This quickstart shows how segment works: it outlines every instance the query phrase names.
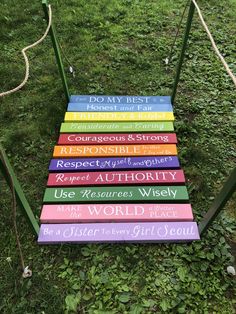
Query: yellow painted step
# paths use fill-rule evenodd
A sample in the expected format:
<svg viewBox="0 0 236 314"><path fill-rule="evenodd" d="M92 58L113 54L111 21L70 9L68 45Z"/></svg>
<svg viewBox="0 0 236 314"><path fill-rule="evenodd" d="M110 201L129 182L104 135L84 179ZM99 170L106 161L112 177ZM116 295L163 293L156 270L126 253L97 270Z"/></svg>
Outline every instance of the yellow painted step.
<svg viewBox="0 0 236 314"><path fill-rule="evenodd" d="M71 121L80 122L87 122L91 121L96 122L102 121L100 122L111 121L173 121L174 117L173 112L66 112L65 117L65 122L73 122Z"/></svg>

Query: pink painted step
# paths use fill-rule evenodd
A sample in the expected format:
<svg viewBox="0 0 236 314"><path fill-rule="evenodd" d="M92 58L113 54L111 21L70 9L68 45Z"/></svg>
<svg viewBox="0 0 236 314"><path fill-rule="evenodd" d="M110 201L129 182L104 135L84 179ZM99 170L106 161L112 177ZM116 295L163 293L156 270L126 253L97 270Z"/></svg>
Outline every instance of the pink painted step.
<svg viewBox="0 0 236 314"><path fill-rule="evenodd" d="M47 186L79 186L104 185L109 185L132 184L144 184L167 183L165 184L185 183L185 179L184 174L182 170L141 170L137 171L121 171L99 172L78 172L54 173L50 173L48 179Z"/></svg>
<svg viewBox="0 0 236 314"><path fill-rule="evenodd" d="M57 204L55 205L45 205L43 206L40 219L41 223L74 223L97 222L118 222L141 221L145 222L150 221L193 221L192 209L190 204Z"/></svg>

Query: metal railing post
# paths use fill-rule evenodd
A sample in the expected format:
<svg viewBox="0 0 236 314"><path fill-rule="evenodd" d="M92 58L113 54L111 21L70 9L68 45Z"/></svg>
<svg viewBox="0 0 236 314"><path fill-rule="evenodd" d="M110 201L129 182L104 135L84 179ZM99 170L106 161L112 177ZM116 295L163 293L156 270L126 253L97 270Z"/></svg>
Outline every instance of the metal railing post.
<svg viewBox="0 0 236 314"><path fill-rule="evenodd" d="M16 196L17 203L19 204L25 215L35 235L37 236L39 232L39 225L28 202L23 191L19 182L15 174L6 154L3 148L0 145L0 152L4 162L0 159L0 170L2 171L4 178L5 176L6 181L10 188L11 188L11 181L9 177L9 173L12 179L15 192ZM7 171L6 169L7 166Z"/></svg>
<svg viewBox="0 0 236 314"><path fill-rule="evenodd" d="M224 184L218 195L216 197L212 205L199 224L199 229L200 235L204 234L207 230L211 224L216 218L219 213L236 190L236 168L234 168L230 175Z"/></svg>
<svg viewBox="0 0 236 314"><path fill-rule="evenodd" d="M181 70L185 54L186 49L191 27L193 17L195 8L194 3L191 1L188 14L185 31L183 39L181 51L178 63L176 70L176 73L173 87L171 99L173 105L175 100L178 85L180 77Z"/></svg>
<svg viewBox="0 0 236 314"><path fill-rule="evenodd" d="M61 78L64 91L67 101L68 102L69 102L70 96L68 85L62 60L58 43L56 36L55 31L53 24L52 23L49 33L51 38L54 51ZM42 0L42 4L46 19L48 22L49 17L48 12L48 4L47 0Z"/></svg>

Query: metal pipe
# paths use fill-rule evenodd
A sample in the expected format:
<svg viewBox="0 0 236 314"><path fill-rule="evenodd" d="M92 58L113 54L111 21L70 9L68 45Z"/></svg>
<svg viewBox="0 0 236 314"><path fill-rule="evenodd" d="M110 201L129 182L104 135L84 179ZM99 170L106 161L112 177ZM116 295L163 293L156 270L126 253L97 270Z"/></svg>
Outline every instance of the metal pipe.
<svg viewBox="0 0 236 314"><path fill-rule="evenodd" d="M37 236L39 232L39 225L28 202L23 191L19 182L16 176L8 158L3 148L0 146L1 155L4 161L4 162L0 160L0 170L2 171L4 178L5 176L6 181L11 188L11 185L9 175L9 173L11 177L13 182L14 188L16 194L16 198L17 202L20 206L24 213L35 235Z"/></svg>
<svg viewBox="0 0 236 314"><path fill-rule="evenodd" d="M180 78L181 71L184 58L186 49L191 27L193 17L195 9L195 7L192 1L191 1L188 14L185 31L183 39L181 52L180 54L179 61L177 66L175 78L173 87L171 99L173 105L175 100L178 85Z"/></svg>
<svg viewBox="0 0 236 314"><path fill-rule="evenodd" d="M70 96L68 85L66 77L64 68L60 51L58 42L56 36L55 30L53 24L52 22L52 24L49 33L51 38L54 51L58 67L62 82L63 87L67 102L69 102ZM42 0L42 4L46 19L48 21L49 16L48 15L48 4L47 0Z"/></svg>
<svg viewBox="0 0 236 314"><path fill-rule="evenodd" d="M212 223L216 218L219 213L236 190L236 168L234 168L230 175L224 184L218 195L216 197L212 205L199 224L199 229L200 235L204 234Z"/></svg>

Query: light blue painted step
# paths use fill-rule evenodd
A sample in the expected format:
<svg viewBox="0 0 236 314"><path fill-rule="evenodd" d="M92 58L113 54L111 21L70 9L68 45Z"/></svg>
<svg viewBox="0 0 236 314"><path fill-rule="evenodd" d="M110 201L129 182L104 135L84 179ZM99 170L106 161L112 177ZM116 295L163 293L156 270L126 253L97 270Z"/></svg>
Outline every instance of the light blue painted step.
<svg viewBox="0 0 236 314"><path fill-rule="evenodd" d="M73 95L70 97L70 101L68 105L68 111L88 111L99 112L103 111L110 112L108 111L127 112L138 112L142 111L147 112L147 111L154 112L170 112L174 110L171 104L171 96L113 96L91 95Z"/></svg>

